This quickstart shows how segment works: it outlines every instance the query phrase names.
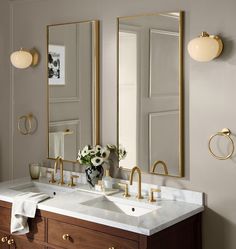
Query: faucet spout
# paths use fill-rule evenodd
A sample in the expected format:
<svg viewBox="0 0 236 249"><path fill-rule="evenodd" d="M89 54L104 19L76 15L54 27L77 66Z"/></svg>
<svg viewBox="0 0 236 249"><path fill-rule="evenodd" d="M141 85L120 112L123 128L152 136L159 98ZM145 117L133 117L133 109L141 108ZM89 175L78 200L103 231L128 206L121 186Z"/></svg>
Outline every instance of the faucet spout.
<svg viewBox="0 0 236 249"><path fill-rule="evenodd" d="M132 168L130 176L130 185L134 184L133 183L133 179L134 173L136 170L138 174L138 192L136 197L138 198L136 199L143 199L143 196L141 194L141 171L139 167L137 166L136 166Z"/></svg>
<svg viewBox="0 0 236 249"><path fill-rule="evenodd" d="M152 173L154 173L156 168L157 168L157 167L159 163L161 167L162 165L164 170L164 175L168 175L168 169L166 163L164 161L158 160L160 161L156 161L153 166L152 169Z"/></svg>
<svg viewBox="0 0 236 249"><path fill-rule="evenodd" d="M60 169L60 174L61 178L59 182L59 185L63 185L65 184L64 179L64 167L63 160L62 158L58 156L55 161L54 166L54 173L56 176L57 170L58 169Z"/></svg>

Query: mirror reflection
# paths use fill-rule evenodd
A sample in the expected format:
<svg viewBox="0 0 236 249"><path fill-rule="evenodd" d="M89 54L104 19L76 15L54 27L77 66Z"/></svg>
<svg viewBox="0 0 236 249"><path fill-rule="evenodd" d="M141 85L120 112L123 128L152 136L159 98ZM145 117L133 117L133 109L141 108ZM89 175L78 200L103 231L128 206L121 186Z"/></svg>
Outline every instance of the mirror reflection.
<svg viewBox="0 0 236 249"><path fill-rule="evenodd" d="M182 47L182 38L183 34L182 30L183 16L182 12L165 13L153 14L141 16L125 17L118 18L118 63L119 67L118 82L118 140L126 149L128 153L126 158L120 162L120 167L130 169L137 164L144 172L181 177L183 174L183 104Z"/></svg>
<svg viewBox="0 0 236 249"><path fill-rule="evenodd" d="M59 156L66 161L75 162L78 150L89 144L99 144L99 86L98 63L98 21L86 21L75 23L52 25L48 26L48 95L48 157L53 160Z"/></svg>

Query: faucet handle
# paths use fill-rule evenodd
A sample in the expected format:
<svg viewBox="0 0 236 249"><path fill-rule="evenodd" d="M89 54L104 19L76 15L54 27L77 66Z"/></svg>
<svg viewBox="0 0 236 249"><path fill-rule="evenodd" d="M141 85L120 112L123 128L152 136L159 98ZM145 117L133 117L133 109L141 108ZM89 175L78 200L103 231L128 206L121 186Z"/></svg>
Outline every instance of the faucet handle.
<svg viewBox="0 0 236 249"><path fill-rule="evenodd" d="M125 191L124 192L123 196L127 198L127 197L131 197L130 196L128 188L128 184L126 183L118 183L119 186L123 188L124 188Z"/></svg>
<svg viewBox="0 0 236 249"><path fill-rule="evenodd" d="M54 175L54 170L47 170L46 173L50 173L51 175L51 179L50 177L49 183L53 183L52 184L56 182Z"/></svg>
<svg viewBox="0 0 236 249"><path fill-rule="evenodd" d="M77 185L74 183L74 179L78 179L80 177L77 175L71 175L70 178L71 180L69 184L68 185L69 187L73 187Z"/></svg>
<svg viewBox="0 0 236 249"><path fill-rule="evenodd" d="M162 190L158 189L151 188L150 191L149 202L156 202L156 199L154 199L154 192L156 192L160 193L161 191Z"/></svg>

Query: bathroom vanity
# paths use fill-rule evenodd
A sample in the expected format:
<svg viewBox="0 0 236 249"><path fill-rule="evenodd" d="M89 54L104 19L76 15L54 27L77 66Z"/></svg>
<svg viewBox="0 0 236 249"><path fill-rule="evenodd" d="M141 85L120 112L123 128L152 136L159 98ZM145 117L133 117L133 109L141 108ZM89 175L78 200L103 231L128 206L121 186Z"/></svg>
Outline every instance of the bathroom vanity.
<svg viewBox="0 0 236 249"><path fill-rule="evenodd" d="M0 248L37 249L55 248L82 249L175 249L201 249L201 213L204 209L202 205L162 198L155 204L149 204L147 200L137 201L132 197L128 200L124 199L121 192L108 196L100 195L76 189L67 189L65 187L61 193L58 186L52 187L48 184L33 183L29 181L27 184L22 180L17 180L17 182L4 183L0 184ZM45 187L52 192L56 196L38 204L38 208L36 218L29 220L30 234L19 236L10 235L11 206L12 198L24 188L28 190L37 188L42 191L41 187ZM183 199L194 200L200 200L203 194L184 190L180 195L175 192L179 190L172 189L172 194L177 198L182 195ZM171 192L170 188L162 187L163 196L171 196ZM114 204L120 204L119 210L113 208ZM130 206L134 215L128 213ZM125 211L124 204L127 208Z"/></svg>

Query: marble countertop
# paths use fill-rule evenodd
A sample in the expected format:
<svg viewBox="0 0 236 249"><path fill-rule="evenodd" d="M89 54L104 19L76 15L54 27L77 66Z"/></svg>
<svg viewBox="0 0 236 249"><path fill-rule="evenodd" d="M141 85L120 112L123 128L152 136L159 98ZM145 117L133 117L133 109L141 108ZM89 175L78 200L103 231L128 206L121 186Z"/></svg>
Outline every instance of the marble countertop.
<svg viewBox="0 0 236 249"><path fill-rule="evenodd" d="M158 206L158 209L156 209L151 212L138 217L127 215L126 214L102 209L95 206L88 206L81 204L87 201L94 200L97 198L101 198L101 194L95 192L91 192L85 185L82 185L69 191L47 200L38 204L38 209L72 217L109 226L145 235L151 235L192 216L204 210L203 201L203 193L196 192L165 187L161 187L162 193L162 198L158 199L154 204L150 204L146 197L142 200L138 200L133 196L129 198L129 202L136 203L140 206L151 205L154 207ZM12 203L14 198L19 192L12 189L13 187L31 182L30 178L25 178L21 179L0 183L0 200ZM118 192L108 196L114 201L124 200L122 192Z"/></svg>

